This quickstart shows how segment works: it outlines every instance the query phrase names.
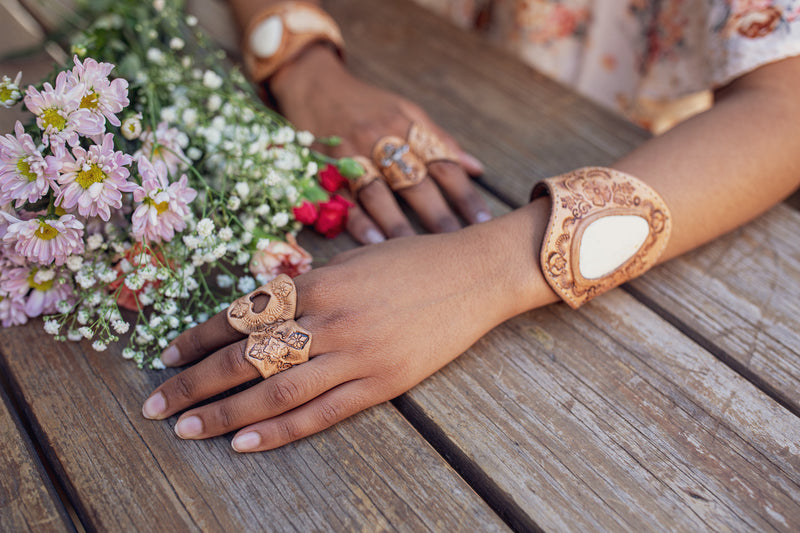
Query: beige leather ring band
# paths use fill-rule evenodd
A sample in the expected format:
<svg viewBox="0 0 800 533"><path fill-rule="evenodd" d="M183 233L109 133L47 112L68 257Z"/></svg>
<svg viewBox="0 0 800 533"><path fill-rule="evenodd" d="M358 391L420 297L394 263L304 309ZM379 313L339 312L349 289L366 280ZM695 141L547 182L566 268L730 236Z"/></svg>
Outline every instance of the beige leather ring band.
<svg viewBox="0 0 800 533"><path fill-rule="evenodd" d="M245 348L245 358L266 378L292 366L308 361L310 355L311 333L301 327L294 321L297 301L295 284L289 276L282 274L263 286L233 302L227 310L228 323L236 330L249 336ZM258 298L267 298L263 310L254 311Z"/></svg>
<svg viewBox="0 0 800 533"><path fill-rule="evenodd" d="M609 168L597 167L585 167L560 176L546 179L536 185L531 195L531 200L548 195L552 198L552 210L540 253L541 266L546 280L556 293L574 309L592 298L645 272L656 263L667 244L671 229L671 218L667 205L653 189L633 176Z"/></svg>
<svg viewBox="0 0 800 533"><path fill-rule="evenodd" d="M365 187L374 181L382 178L382 174L374 164L367 158L363 156L353 156L352 159L359 163L364 169L364 173L356 179L350 181L350 189L353 196L356 197L359 192Z"/></svg>
<svg viewBox="0 0 800 533"><path fill-rule="evenodd" d="M396 191L404 189L420 183L427 175L426 167L423 161L412 152L409 145L401 138L394 136L387 136L378 140L372 151L372 158L376 166L380 169L386 182L392 190Z"/></svg>
<svg viewBox="0 0 800 533"><path fill-rule="evenodd" d="M308 46L316 42L329 42L336 48L339 54L343 55L344 43L339 27L327 13L314 4L298 1L285 1L270 6L254 17L244 33L242 47L245 70L250 78L257 83L265 81L283 65L293 59Z"/></svg>
<svg viewBox="0 0 800 533"><path fill-rule="evenodd" d="M419 123L415 122L410 125L408 136L408 143L412 151L427 165L439 161L445 161L458 163L458 154L442 141L440 137L429 128Z"/></svg>

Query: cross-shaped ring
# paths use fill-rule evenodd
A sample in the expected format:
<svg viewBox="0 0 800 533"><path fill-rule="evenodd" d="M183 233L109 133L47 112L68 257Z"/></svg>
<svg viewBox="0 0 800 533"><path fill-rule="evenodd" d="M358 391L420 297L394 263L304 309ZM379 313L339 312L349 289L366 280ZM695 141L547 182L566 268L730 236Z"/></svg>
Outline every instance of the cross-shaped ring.
<svg viewBox="0 0 800 533"><path fill-rule="evenodd" d="M387 136L378 140L372 151L372 159L382 172L386 182L392 190L400 190L418 184L427 176L426 166L422 160L412 152L408 144L401 138L394 136Z"/></svg>

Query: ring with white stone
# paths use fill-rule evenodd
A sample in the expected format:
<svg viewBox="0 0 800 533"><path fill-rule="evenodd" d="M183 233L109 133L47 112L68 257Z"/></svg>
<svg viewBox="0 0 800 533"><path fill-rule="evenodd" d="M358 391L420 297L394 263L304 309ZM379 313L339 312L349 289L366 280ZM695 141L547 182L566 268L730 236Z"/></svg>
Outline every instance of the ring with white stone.
<svg viewBox="0 0 800 533"><path fill-rule="evenodd" d="M552 208L540 254L541 267L548 284L571 307L576 308L592 298L642 274L655 265L667 244L671 230L671 215L665 202L651 187L633 176L605 167L585 167L559 176L545 179L534 187L530 200L546 196L551 196Z"/></svg>
<svg viewBox="0 0 800 533"><path fill-rule="evenodd" d="M308 46L317 42L327 42L334 46L341 56L344 44L340 29L333 19L324 11L314 4L298 1L286 1L271 5L253 18L246 31L242 47L245 69L252 80L257 83L263 83L282 66L295 58Z"/></svg>

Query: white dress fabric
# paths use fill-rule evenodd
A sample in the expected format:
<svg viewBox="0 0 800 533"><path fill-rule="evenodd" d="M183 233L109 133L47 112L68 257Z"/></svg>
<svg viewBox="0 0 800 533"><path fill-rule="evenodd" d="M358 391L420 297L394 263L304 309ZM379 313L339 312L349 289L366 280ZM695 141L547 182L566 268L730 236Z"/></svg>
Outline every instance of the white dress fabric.
<svg viewBox="0 0 800 533"><path fill-rule="evenodd" d="M592 99L622 113L646 127L659 129L657 116L668 103L682 102L697 106L709 101L709 91L765 64L800 54L800 0L415 0L464 27L476 29L515 53L541 72L572 87Z"/></svg>

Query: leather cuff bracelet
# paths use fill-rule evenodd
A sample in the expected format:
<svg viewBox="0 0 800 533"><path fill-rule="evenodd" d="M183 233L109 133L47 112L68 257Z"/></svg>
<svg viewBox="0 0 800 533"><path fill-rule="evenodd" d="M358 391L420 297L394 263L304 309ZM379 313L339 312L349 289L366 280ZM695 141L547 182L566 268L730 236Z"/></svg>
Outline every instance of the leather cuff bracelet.
<svg viewBox="0 0 800 533"><path fill-rule="evenodd" d="M549 285L571 307L576 308L598 295L642 274L654 265L667 244L671 229L671 219L667 205L653 189L633 176L609 168L585 167L563 175L543 180L534 187L530 200L550 195L552 199L552 210L545 234L540 255L542 270Z"/></svg>
<svg viewBox="0 0 800 533"><path fill-rule="evenodd" d="M296 57L308 46L317 42L327 42L333 45L339 54L343 54L344 44L340 29L331 17L316 5L298 1L286 1L271 6L255 16L245 31L242 47L244 64L248 76L257 84L264 82L282 66Z"/></svg>

